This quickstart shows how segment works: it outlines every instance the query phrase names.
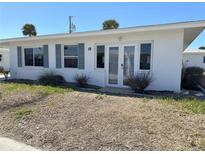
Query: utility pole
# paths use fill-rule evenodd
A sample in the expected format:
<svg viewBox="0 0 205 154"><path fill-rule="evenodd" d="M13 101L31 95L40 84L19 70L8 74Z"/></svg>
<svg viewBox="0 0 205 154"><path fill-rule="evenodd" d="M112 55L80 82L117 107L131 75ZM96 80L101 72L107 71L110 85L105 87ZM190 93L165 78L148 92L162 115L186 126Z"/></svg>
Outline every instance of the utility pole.
<svg viewBox="0 0 205 154"><path fill-rule="evenodd" d="M73 16L69 16L69 33L71 33L75 31L76 29L75 23L74 25L72 21Z"/></svg>
<svg viewBox="0 0 205 154"><path fill-rule="evenodd" d="M72 16L69 16L69 33L72 33Z"/></svg>

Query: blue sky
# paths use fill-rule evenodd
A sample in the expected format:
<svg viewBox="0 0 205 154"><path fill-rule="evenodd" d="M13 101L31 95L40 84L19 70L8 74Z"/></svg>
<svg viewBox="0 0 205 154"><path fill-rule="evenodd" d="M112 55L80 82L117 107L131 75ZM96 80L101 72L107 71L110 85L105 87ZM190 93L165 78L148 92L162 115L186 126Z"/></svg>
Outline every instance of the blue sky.
<svg viewBox="0 0 205 154"><path fill-rule="evenodd" d="M37 30L38 35L57 33L68 32L68 16L70 15L74 16L74 22L76 26L76 31L80 31L97 30L102 28L102 22L107 19L116 19L120 23L120 27L126 27L151 24L156 24L174 22L184 21L199 20L205 20L205 3L0 3L0 39L14 37L22 37L21 27L26 23L31 23L35 25ZM192 48L197 48L202 45L205 45L205 30L191 45Z"/></svg>

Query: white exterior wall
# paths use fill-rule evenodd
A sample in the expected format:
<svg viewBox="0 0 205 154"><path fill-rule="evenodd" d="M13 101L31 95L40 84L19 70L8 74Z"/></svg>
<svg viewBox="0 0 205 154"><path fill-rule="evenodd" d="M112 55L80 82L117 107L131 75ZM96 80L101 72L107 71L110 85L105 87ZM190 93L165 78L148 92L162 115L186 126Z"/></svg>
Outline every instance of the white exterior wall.
<svg viewBox="0 0 205 154"><path fill-rule="evenodd" d="M74 81L73 78L76 73L82 73L87 74L90 78L89 83L100 86L106 86L106 78L108 70L104 69L95 69L95 44L102 44L107 45L114 44L135 43L138 48L136 58L137 56L136 63L135 72L139 72L139 42L153 42L152 59L152 68L153 80L152 84L147 89L154 90L159 90L180 91L181 73L182 61L183 39L183 30L171 30L169 31L159 31L131 33L111 35L106 35L102 36L73 38L53 40L37 41L31 41L14 43L10 44L11 57L11 74L12 78L36 79L42 73L49 70L55 71L55 72L64 76L67 81L72 82ZM78 43L85 43L85 69L81 70L73 68L64 68L56 69L55 56L55 44L76 44ZM47 43L49 46L49 68L25 67L17 68L17 46L28 47L32 47L46 45ZM105 60L108 55L107 51L105 51ZM91 47L91 51L87 51L89 47ZM107 61L105 61L105 66L107 65Z"/></svg>
<svg viewBox="0 0 205 154"><path fill-rule="evenodd" d="M9 50L4 48L0 48L0 55L2 55L2 60L0 62L0 66L3 67L5 68L3 69L9 70L10 68L10 61Z"/></svg>
<svg viewBox="0 0 205 154"><path fill-rule="evenodd" d="M183 63L185 67L189 67L194 66L200 67L205 69L205 62L204 64L203 60L205 56L205 52L203 53L184 53L183 56Z"/></svg>

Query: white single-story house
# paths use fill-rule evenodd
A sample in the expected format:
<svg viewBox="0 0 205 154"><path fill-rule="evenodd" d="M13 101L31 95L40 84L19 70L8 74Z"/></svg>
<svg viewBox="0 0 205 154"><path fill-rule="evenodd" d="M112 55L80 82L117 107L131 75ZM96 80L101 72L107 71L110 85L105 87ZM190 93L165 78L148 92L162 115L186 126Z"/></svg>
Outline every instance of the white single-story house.
<svg viewBox="0 0 205 154"><path fill-rule="evenodd" d="M183 54L183 63L184 67L190 67L195 66L200 67L205 69L205 50L195 49L188 49L184 51Z"/></svg>
<svg viewBox="0 0 205 154"><path fill-rule="evenodd" d="M89 84L101 86L125 87L123 80L131 75L142 72L151 72L153 79L153 83L146 89L163 91L165 90L179 92L181 88L182 53L198 35L202 32L205 27L205 21L193 21L189 22L185 22L164 24L143 26L116 29L112 30L105 30L82 32L47 35L32 37L15 38L0 40L0 46L10 48L11 70L11 78L24 79L37 79L39 75L47 71L53 71L63 76L69 82L73 82L75 74L85 74L90 77Z"/></svg>
<svg viewBox="0 0 205 154"><path fill-rule="evenodd" d="M10 68L10 60L9 49L5 48L0 48L0 67L2 67L6 70L9 70Z"/></svg>

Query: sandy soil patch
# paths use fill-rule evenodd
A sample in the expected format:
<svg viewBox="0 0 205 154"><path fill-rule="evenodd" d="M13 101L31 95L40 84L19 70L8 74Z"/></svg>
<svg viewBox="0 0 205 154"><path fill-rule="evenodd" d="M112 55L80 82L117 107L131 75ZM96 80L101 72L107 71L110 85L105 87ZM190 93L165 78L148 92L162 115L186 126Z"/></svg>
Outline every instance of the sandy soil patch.
<svg viewBox="0 0 205 154"><path fill-rule="evenodd" d="M0 102L0 136L6 136L23 142L43 150L205 150L205 114L192 114L188 113L176 106L153 99L133 98L129 97L101 95L93 93L74 91L76 92L67 92L63 94L51 94L45 96L35 92L14 92L8 97L3 93ZM20 114L20 117L16 116Z"/></svg>

